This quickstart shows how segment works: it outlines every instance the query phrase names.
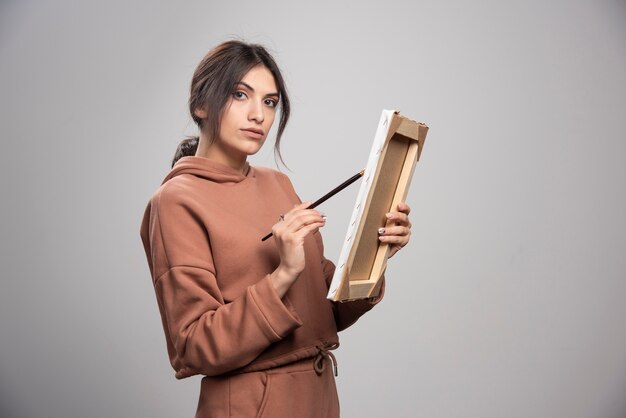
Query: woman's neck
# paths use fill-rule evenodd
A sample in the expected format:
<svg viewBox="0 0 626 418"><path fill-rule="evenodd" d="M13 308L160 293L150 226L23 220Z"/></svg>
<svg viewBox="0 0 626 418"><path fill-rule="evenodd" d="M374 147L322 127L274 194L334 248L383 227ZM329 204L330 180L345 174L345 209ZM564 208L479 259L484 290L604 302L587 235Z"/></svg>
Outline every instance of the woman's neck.
<svg viewBox="0 0 626 418"><path fill-rule="evenodd" d="M215 142L211 144L209 140L201 136L195 155L206 158L230 167L239 172L245 175L247 170L247 156L244 155L240 157L227 152Z"/></svg>

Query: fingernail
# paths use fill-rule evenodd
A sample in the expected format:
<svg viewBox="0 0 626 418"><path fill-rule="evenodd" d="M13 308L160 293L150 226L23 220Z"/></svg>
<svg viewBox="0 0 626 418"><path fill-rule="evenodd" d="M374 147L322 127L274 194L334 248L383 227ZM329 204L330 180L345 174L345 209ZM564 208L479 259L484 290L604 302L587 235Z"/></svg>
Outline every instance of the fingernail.
<svg viewBox="0 0 626 418"><path fill-rule="evenodd" d="M386 216L389 220L390 219L392 218L392 214L391 213L387 213Z"/></svg>
<svg viewBox="0 0 626 418"><path fill-rule="evenodd" d="M381 235L385 233L385 228L379 228L378 231L379 235Z"/></svg>
<svg viewBox="0 0 626 418"><path fill-rule="evenodd" d="M322 215L322 218L324 222L327 220L327 216L326 215Z"/></svg>

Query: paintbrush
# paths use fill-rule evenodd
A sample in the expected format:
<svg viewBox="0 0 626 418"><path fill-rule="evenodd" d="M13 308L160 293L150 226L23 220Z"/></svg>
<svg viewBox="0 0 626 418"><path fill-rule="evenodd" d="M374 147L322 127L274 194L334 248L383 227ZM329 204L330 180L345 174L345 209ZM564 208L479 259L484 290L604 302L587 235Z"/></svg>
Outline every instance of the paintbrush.
<svg viewBox="0 0 626 418"><path fill-rule="evenodd" d="M350 185L364 175L364 169L358 173L347 180L323 196L314 202L308 207L305 209L312 209L324 202ZM260 240L264 241L268 239L274 234L273 233L269 233Z"/></svg>

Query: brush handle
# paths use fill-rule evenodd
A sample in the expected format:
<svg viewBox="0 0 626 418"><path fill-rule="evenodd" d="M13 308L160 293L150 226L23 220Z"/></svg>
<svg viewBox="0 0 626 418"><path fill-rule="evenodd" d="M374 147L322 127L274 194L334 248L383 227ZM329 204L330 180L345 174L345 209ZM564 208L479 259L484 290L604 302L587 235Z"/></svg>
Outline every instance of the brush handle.
<svg viewBox="0 0 626 418"><path fill-rule="evenodd" d="M350 185L364 175L364 169L358 173L347 180L323 196L311 204L307 209L312 209L316 207L344 189ZM263 237L260 241L265 241L270 238L274 234L270 232L270 233Z"/></svg>

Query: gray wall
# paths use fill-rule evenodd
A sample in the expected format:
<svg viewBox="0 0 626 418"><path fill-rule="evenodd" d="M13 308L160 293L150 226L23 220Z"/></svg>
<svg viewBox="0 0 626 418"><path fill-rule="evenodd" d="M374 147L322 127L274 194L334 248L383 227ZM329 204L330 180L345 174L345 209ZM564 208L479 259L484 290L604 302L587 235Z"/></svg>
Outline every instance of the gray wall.
<svg viewBox="0 0 626 418"><path fill-rule="evenodd" d="M268 45L284 70L295 108L285 139L284 154L300 196L311 200L361 168L367 157L381 109L389 107L428 124L431 129L409 194L414 230L412 243L390 263L386 300L341 337L338 383L344 416L443 417L626 417L626 223L624 114L626 107L626 3L614 0L441 2L374 2L340 1L299 5L267 0L235 2L5 1L0 4L0 84L2 287L0 294L0 405L3 417L193 417L200 379L175 380L167 359L162 328L138 231L144 205L167 171L170 157L180 138L195 129L186 111L188 85L195 65L213 45L234 36ZM356 186L323 207L330 219L324 233L328 257L336 260L357 191ZM253 164L274 165L269 147L251 160Z"/></svg>

